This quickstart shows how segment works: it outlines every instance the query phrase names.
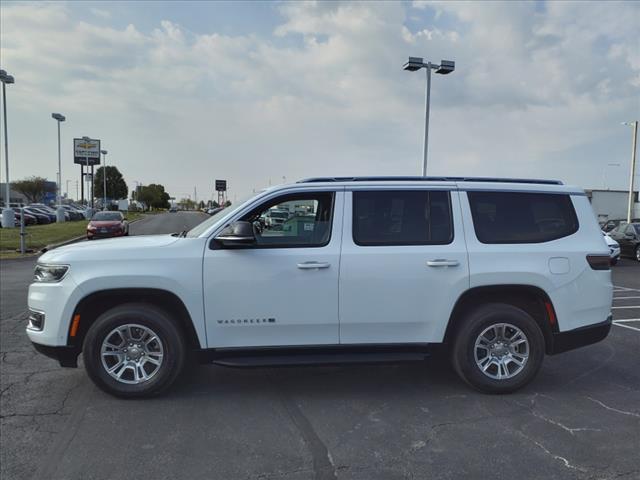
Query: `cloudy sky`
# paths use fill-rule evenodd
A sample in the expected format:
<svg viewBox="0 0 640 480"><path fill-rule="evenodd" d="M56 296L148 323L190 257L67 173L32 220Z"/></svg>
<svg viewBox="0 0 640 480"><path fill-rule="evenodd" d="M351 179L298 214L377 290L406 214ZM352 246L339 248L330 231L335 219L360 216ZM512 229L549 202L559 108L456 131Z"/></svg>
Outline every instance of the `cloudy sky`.
<svg viewBox="0 0 640 480"><path fill-rule="evenodd" d="M50 112L63 112L63 176L73 197L80 168L72 164L72 138L86 135L99 139L128 182L163 183L174 196L183 197L197 189L199 199L209 199L215 178L227 178L233 199L268 185L318 175L411 175L420 173L424 112L425 72L407 73L400 68L408 55L457 61L454 74L433 77L429 169L431 175L471 175L557 178L586 187L626 188L632 132L620 122L640 118L640 2L370 2L350 3L96 2L32 3L3 1L0 12L0 64L17 79L8 89L8 104L11 178L36 174L54 179L57 170L56 129Z"/></svg>

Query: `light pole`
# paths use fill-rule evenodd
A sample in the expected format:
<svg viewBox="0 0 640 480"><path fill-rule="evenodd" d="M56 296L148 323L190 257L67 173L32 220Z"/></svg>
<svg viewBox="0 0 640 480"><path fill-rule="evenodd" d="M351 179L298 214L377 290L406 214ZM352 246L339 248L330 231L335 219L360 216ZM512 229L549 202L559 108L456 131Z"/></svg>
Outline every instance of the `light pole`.
<svg viewBox="0 0 640 480"><path fill-rule="evenodd" d="M627 223L631 223L633 215L633 204L634 182L636 163L637 138L638 134L638 120L631 122L623 122L623 124L628 126L632 126L633 130L631 163L630 176L629 193L627 215Z"/></svg>
<svg viewBox="0 0 640 480"><path fill-rule="evenodd" d="M4 119L4 144L6 168L6 186L5 207L2 211L2 217L1 224L3 228L15 228L15 215L10 206L10 186L9 169L8 146L8 140L6 94L6 85L15 83L14 77L8 74L5 70L0 70L0 81L2 85L3 113Z"/></svg>
<svg viewBox="0 0 640 480"><path fill-rule="evenodd" d="M100 152L103 156L103 210L107 210L106 203L106 160L107 150L101 150L101 152Z"/></svg>
<svg viewBox="0 0 640 480"><path fill-rule="evenodd" d="M407 71L417 71L423 68L426 69L427 80L425 104L425 126L423 154L422 176L427 176L428 139L429 125L430 103L431 75L431 70L434 69L436 73L445 75L455 71L455 61L441 60L441 65L433 64L430 62L425 63L421 57L409 57L408 61L403 65L403 69Z"/></svg>
<svg viewBox="0 0 640 480"><path fill-rule="evenodd" d="M58 145L58 174L57 197L56 222L65 222L65 211L62 206L61 197L62 182L61 169L61 151L60 128L60 124L66 120L66 119L62 114L58 113L51 113L51 117L57 121Z"/></svg>

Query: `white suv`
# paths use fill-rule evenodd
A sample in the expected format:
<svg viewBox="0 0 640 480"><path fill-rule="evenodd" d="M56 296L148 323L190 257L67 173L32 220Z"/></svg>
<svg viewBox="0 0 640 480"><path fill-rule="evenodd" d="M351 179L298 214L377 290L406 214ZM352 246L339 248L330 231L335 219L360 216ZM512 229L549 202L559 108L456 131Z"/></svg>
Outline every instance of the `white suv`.
<svg viewBox="0 0 640 480"><path fill-rule="evenodd" d="M200 361L239 366L421 360L434 344L448 344L456 371L467 383L484 392L511 392L533 380L544 357L605 339L611 327L612 288L608 249L584 191L553 181L459 178L365 177L312 179L267 190L245 202L223 210L185 234L144 236L75 244L50 251L40 257L28 298L30 315L27 333L38 351L58 359L62 366L77 366L77 356L82 352L87 373L102 390L123 397L147 396L163 391L176 379L192 350ZM292 217L281 231L264 228L258 219L272 208L291 210L303 203L307 214Z"/></svg>

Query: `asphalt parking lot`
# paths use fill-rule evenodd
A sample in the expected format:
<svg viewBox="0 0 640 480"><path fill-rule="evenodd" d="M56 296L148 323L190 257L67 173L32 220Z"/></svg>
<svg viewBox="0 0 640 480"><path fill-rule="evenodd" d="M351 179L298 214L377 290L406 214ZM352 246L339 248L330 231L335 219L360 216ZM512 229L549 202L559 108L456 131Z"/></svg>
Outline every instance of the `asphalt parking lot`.
<svg viewBox="0 0 640 480"><path fill-rule="evenodd" d="M82 369L65 369L34 351L24 332L26 321L26 292L35 259L1 262L2 312L0 326L0 478L5 479L125 479L134 478L173 479L458 479L462 478L571 479L640 478L640 264L626 259L613 268L615 324L607 340L589 347L546 358L538 378L525 389L508 396L487 396L469 389L456 376L443 355L419 364L239 370L213 366L194 366L166 396L150 400L126 401L110 397L93 386ZM148 218L131 226L131 234L181 230L201 221L199 214L182 212Z"/></svg>

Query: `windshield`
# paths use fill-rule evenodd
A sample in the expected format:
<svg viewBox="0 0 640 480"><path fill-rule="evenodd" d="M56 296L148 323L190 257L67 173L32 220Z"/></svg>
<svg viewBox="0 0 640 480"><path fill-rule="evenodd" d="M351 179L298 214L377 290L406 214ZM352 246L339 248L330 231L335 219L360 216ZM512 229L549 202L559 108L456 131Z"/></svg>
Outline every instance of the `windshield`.
<svg viewBox="0 0 640 480"><path fill-rule="evenodd" d="M272 212L274 211L270 212L270 216L273 218L277 218L284 219L288 218L288 214L284 212Z"/></svg>
<svg viewBox="0 0 640 480"><path fill-rule="evenodd" d="M247 196L234 205L223 209L213 215L187 232L186 237L198 237L212 226L222 218L238 210L246 204L250 200L254 198L258 194L252 194Z"/></svg>
<svg viewBox="0 0 640 480"><path fill-rule="evenodd" d="M121 218L121 214L117 212L99 212L95 214L94 215L91 220L94 221L119 221L123 218Z"/></svg>

